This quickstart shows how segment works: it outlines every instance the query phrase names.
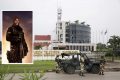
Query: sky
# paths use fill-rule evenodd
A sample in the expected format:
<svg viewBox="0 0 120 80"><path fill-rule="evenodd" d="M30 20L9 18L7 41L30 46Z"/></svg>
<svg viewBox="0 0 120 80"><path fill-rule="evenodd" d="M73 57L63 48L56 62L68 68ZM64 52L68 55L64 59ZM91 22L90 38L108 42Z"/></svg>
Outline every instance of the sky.
<svg viewBox="0 0 120 80"><path fill-rule="evenodd" d="M115 35L120 36L120 0L0 0L0 34L2 31L1 32L2 26L2 11L33 11L33 33L34 35L38 34L42 35L44 34L46 35L51 34L51 35L55 33L55 30L57 18L57 8L60 7L62 8L62 21L68 21L75 22L73 21L78 20L81 22L85 21L87 25L88 24L89 24L91 28L91 39L92 43L101 42L105 43L109 38L110 36ZM107 29L107 34L105 35L102 34L102 31L104 34ZM1 34L0 36L1 37ZM0 39L1 41L1 38Z"/></svg>

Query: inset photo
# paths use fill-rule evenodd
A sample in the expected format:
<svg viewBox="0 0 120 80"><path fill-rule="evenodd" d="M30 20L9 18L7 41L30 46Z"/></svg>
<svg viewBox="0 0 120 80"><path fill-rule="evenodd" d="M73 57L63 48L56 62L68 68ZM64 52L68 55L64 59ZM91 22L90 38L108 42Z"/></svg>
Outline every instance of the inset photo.
<svg viewBox="0 0 120 80"><path fill-rule="evenodd" d="M33 54L32 56L32 11L2 11L2 26L3 24L2 29L2 64L17 63L27 64L28 63L32 63L33 59L32 61Z"/></svg>

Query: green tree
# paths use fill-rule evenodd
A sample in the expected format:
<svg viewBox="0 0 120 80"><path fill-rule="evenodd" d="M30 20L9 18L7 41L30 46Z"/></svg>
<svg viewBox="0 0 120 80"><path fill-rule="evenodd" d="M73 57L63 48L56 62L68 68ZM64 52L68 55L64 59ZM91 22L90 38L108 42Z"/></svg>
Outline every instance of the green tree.
<svg viewBox="0 0 120 80"><path fill-rule="evenodd" d="M105 44L99 43L97 45L97 51L105 51L107 48Z"/></svg>
<svg viewBox="0 0 120 80"><path fill-rule="evenodd" d="M42 46L40 45L36 46L34 46L34 49L37 50L42 49Z"/></svg>
<svg viewBox="0 0 120 80"><path fill-rule="evenodd" d="M114 61L114 57L115 57L116 50L120 49L120 37L118 36L114 36L116 35L112 36L111 37L108 42L108 47L112 49L112 61Z"/></svg>

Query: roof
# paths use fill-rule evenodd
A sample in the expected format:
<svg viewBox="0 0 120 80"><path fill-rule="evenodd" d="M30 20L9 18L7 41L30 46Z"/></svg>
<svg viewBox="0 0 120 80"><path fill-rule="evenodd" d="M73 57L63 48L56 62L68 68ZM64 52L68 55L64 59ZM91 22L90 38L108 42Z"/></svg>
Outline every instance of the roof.
<svg viewBox="0 0 120 80"><path fill-rule="evenodd" d="M35 35L35 40L51 40L51 35Z"/></svg>
<svg viewBox="0 0 120 80"><path fill-rule="evenodd" d="M37 42L34 42L34 46L38 46L45 47L43 46L48 46L52 43L47 42L49 43L38 42L40 43Z"/></svg>

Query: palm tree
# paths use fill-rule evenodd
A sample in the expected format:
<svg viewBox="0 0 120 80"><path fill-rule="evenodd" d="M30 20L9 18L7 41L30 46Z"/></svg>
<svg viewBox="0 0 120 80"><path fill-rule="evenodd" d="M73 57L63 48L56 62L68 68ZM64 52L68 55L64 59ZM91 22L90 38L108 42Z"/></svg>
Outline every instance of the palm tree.
<svg viewBox="0 0 120 80"><path fill-rule="evenodd" d="M108 47L111 48L112 48L112 61L114 61L114 58L116 50L120 48L120 37L118 36L114 36L116 35L112 36L111 37L108 42L109 43Z"/></svg>

